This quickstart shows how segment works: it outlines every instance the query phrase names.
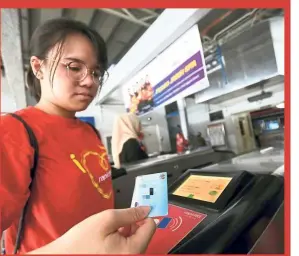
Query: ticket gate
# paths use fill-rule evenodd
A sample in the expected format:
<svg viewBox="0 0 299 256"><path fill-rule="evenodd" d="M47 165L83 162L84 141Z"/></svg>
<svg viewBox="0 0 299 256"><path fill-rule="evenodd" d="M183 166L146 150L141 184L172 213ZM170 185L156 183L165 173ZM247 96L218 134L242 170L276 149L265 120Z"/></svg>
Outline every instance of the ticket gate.
<svg viewBox="0 0 299 256"><path fill-rule="evenodd" d="M284 180L282 176L277 176L270 174L250 172L250 170L226 171L216 169L207 171L201 170L189 170L172 184L169 189L169 211L168 216L159 218L159 222L157 230L148 248L146 253L151 254L227 254L231 253L244 254L248 254L256 250L256 244L267 228L283 203L284 193ZM270 237L277 240L271 243L283 243L283 238L284 230L275 229L281 235ZM281 245L274 253L283 253Z"/></svg>

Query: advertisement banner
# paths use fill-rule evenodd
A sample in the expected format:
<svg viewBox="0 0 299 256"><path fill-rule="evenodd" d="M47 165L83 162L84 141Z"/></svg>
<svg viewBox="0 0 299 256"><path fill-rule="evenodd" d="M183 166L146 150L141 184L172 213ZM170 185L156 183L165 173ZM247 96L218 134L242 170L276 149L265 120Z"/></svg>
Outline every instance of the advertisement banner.
<svg viewBox="0 0 299 256"><path fill-rule="evenodd" d="M207 77L201 42L199 32L197 26L194 26L158 56L127 83L123 87L124 103L128 112L136 113L138 115L143 114L157 107L160 107L199 91L209 87L209 82Z"/></svg>

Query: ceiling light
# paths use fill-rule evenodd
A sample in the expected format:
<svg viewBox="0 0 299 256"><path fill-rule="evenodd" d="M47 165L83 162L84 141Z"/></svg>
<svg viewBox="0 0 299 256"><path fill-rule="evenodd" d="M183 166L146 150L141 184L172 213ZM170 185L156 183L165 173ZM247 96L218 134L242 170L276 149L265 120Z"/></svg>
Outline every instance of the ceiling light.
<svg viewBox="0 0 299 256"><path fill-rule="evenodd" d="M285 102L281 103L275 106L278 108L282 108L280 109L284 108L284 103Z"/></svg>

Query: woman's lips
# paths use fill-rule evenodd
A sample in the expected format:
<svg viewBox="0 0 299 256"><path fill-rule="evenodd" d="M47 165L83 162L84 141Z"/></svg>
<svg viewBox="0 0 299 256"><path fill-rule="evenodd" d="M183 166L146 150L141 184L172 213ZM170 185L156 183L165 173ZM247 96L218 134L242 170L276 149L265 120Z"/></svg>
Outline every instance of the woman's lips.
<svg viewBox="0 0 299 256"><path fill-rule="evenodd" d="M87 93L77 93L74 95L81 99L92 99L93 97L93 96Z"/></svg>

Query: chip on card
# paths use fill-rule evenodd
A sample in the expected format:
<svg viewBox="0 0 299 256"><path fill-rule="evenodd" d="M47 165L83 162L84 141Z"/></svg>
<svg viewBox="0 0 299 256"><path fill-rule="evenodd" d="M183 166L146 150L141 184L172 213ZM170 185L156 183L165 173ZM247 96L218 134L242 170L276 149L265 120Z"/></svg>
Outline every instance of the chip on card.
<svg viewBox="0 0 299 256"><path fill-rule="evenodd" d="M157 173L148 175L144 175L136 177L135 184L131 206L131 207L144 206L151 206L151 212L149 213L149 217L153 217L164 216L168 215L168 200L167 177L167 172Z"/></svg>

